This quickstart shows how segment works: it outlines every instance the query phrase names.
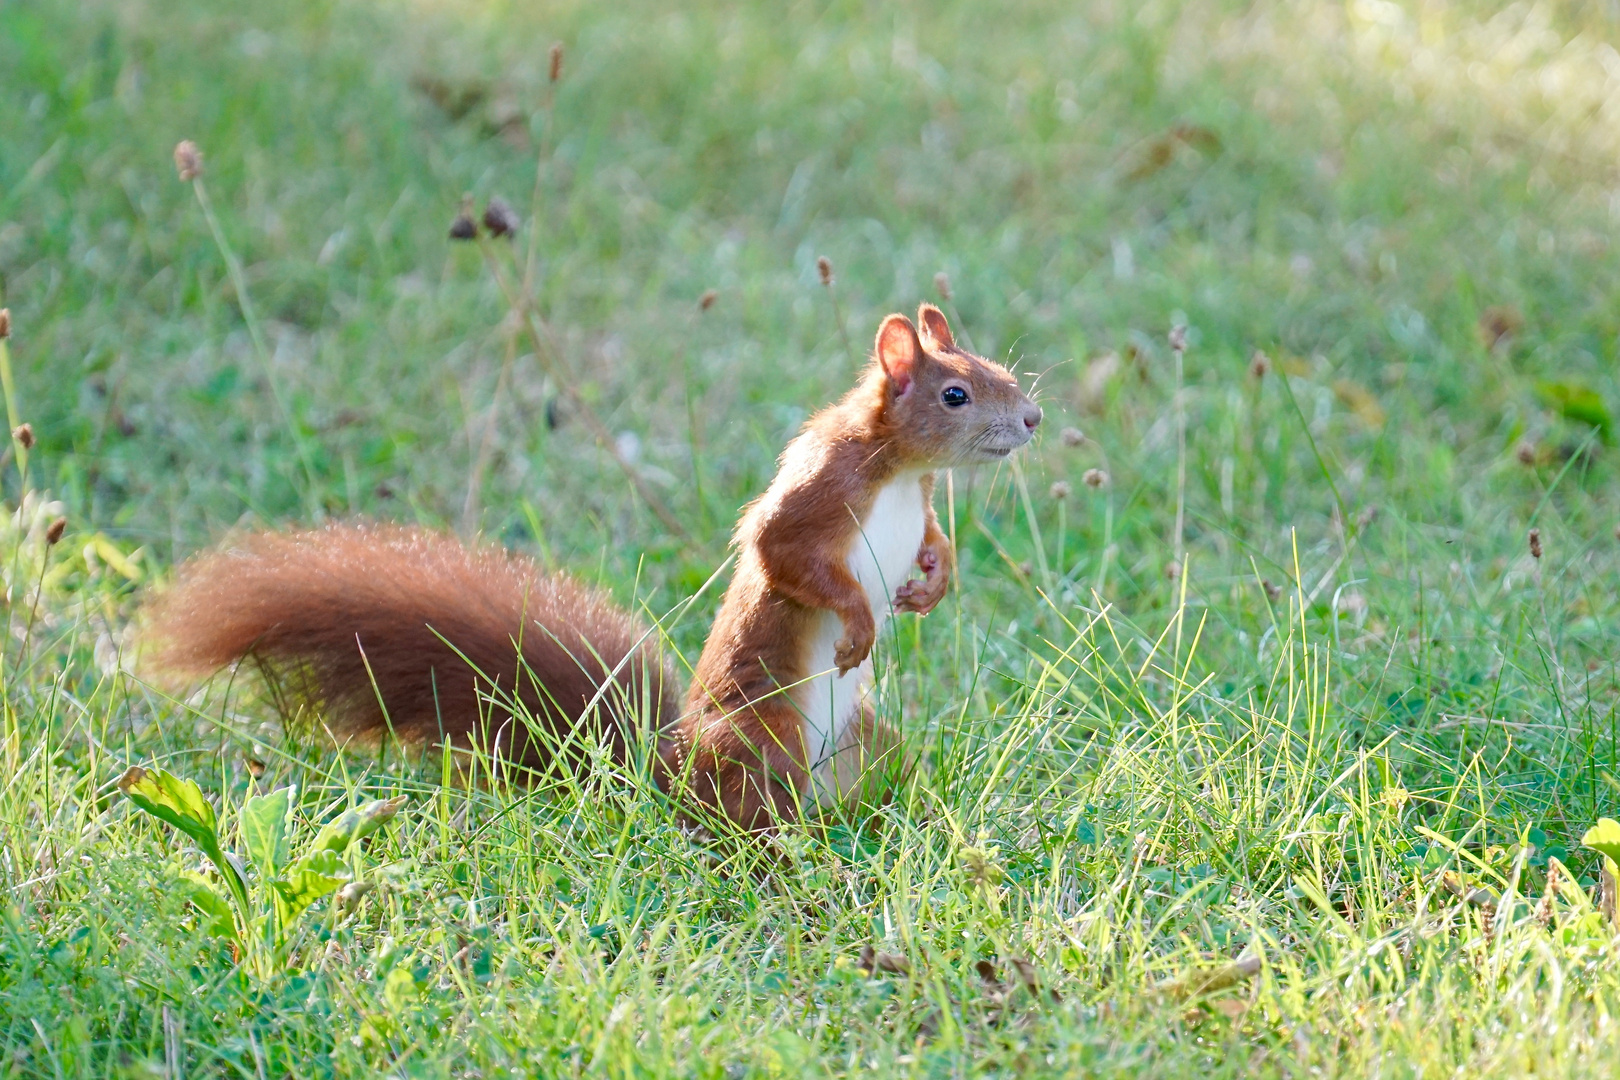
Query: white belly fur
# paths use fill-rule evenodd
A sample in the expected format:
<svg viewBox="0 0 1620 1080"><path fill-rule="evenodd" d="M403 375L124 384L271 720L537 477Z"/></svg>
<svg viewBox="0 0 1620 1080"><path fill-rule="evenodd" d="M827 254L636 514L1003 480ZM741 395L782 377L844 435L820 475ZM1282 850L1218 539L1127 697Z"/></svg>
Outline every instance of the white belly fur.
<svg viewBox="0 0 1620 1080"><path fill-rule="evenodd" d="M881 641L882 629L891 614L893 593L910 577L925 531L925 507L921 483L924 473L908 472L896 477L878 492L857 536L848 559L849 569L865 589ZM828 760L840 744L847 726L859 713L862 696L870 684L873 670L870 657L859 667L839 676L834 660L836 642L844 635L841 618L831 611L823 612L807 656L806 679L793 693L804 716L803 732L812 768Z"/></svg>

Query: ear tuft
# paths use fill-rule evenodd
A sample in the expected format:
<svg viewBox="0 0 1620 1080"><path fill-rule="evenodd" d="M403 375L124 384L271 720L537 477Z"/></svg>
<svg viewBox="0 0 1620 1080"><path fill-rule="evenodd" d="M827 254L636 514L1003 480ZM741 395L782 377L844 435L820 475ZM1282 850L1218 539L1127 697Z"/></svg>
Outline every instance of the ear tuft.
<svg viewBox="0 0 1620 1080"><path fill-rule="evenodd" d="M931 304L923 303L919 308L918 323L922 337L936 345L948 348L955 348L954 339L945 317L939 308Z"/></svg>
<svg viewBox="0 0 1620 1080"><path fill-rule="evenodd" d="M878 361L896 395L903 395L908 392L914 381L916 365L921 354L921 347L914 325L902 314L890 314L882 323L877 334L875 350Z"/></svg>

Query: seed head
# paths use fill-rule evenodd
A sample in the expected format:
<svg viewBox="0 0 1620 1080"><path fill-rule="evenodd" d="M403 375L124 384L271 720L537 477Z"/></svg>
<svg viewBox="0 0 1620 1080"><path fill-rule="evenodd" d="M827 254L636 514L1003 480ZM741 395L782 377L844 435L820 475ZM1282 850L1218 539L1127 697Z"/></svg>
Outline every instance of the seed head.
<svg viewBox="0 0 1620 1080"><path fill-rule="evenodd" d="M553 84L558 83L562 71L564 48L562 42L555 42L549 48L549 81Z"/></svg>
<svg viewBox="0 0 1620 1080"><path fill-rule="evenodd" d="M21 447L25 451L32 450L36 442L36 437L31 425L25 422L13 430L12 437Z"/></svg>
<svg viewBox="0 0 1620 1080"><path fill-rule="evenodd" d="M1186 348L1186 327L1182 325L1176 325L1171 328L1168 335L1169 345L1174 352L1184 352Z"/></svg>
<svg viewBox="0 0 1620 1080"><path fill-rule="evenodd" d="M191 182L202 173L202 153L194 142L188 139L180 142L176 145L173 156L179 179L183 182Z"/></svg>
<svg viewBox="0 0 1620 1080"><path fill-rule="evenodd" d="M718 297L717 289L708 289L699 297L699 308L701 312L706 312L714 305Z"/></svg>
<svg viewBox="0 0 1620 1080"><path fill-rule="evenodd" d="M1164 573L1166 578L1171 581L1177 580L1181 574L1181 563L1177 560L1169 560L1164 567Z"/></svg>
<svg viewBox="0 0 1620 1080"><path fill-rule="evenodd" d="M1099 468L1091 468L1084 473L1082 478L1085 485L1093 489L1099 489L1108 485L1110 477L1107 472Z"/></svg>
<svg viewBox="0 0 1620 1080"><path fill-rule="evenodd" d="M518 230L520 223L518 217L509 204L498 195L490 198L486 206L482 219L484 225L493 237L510 237Z"/></svg>
<svg viewBox="0 0 1620 1080"><path fill-rule="evenodd" d="M1072 426L1061 429L1060 439L1064 446L1072 448L1081 445L1085 440L1085 435L1081 430Z"/></svg>
<svg viewBox="0 0 1620 1080"><path fill-rule="evenodd" d="M1252 355L1249 370L1250 376L1257 380L1263 379L1269 372L1271 368L1271 363L1265 351L1256 349Z"/></svg>
<svg viewBox="0 0 1620 1080"><path fill-rule="evenodd" d="M1543 552L1541 541L1541 534L1539 528L1533 528L1529 530L1528 539L1529 551L1533 558L1537 560L1541 559Z"/></svg>
<svg viewBox="0 0 1620 1080"><path fill-rule="evenodd" d="M468 241L476 239L478 234L478 226L472 215L472 201L470 196L465 196L460 208L449 230L450 239L456 241Z"/></svg>
<svg viewBox="0 0 1620 1080"><path fill-rule="evenodd" d="M1517 309L1511 306L1492 306L1480 314L1478 321L1478 329L1481 340L1487 349L1494 349L1518 335L1524 324L1523 317Z"/></svg>
<svg viewBox="0 0 1620 1080"><path fill-rule="evenodd" d="M1068 498L1072 493L1072 486L1066 481L1060 481L1053 482L1050 489L1050 494L1053 499L1061 501Z"/></svg>
<svg viewBox="0 0 1620 1080"><path fill-rule="evenodd" d="M1534 466L1537 456L1537 448L1534 442L1527 439L1519 442L1515 449L1515 456L1520 463L1526 466Z"/></svg>
<svg viewBox="0 0 1620 1080"><path fill-rule="evenodd" d="M941 298L948 303L952 301L952 294L950 281L947 275L942 271L936 273L934 277L934 285Z"/></svg>
<svg viewBox="0 0 1620 1080"><path fill-rule="evenodd" d="M10 338L11 326L11 318L9 309L5 308L0 308L0 340L4 340Z"/></svg>
<svg viewBox="0 0 1620 1080"><path fill-rule="evenodd" d="M47 526L44 534L47 547L53 546L61 540L65 532L67 522L65 517L58 517Z"/></svg>
<svg viewBox="0 0 1620 1080"><path fill-rule="evenodd" d="M816 261L817 268L820 280L823 285L830 287L833 281L833 269L829 258L825 256L819 256Z"/></svg>

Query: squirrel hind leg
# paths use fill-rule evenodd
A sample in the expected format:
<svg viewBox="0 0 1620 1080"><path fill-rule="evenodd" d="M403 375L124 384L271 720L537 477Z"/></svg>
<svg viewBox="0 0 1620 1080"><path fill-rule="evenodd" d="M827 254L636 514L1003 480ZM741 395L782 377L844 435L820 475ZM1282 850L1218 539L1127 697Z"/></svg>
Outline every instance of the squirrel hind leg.
<svg viewBox="0 0 1620 1080"><path fill-rule="evenodd" d="M804 797L810 786L810 770L806 765L800 715L791 704L773 700L741 709L729 716L688 717L681 730L682 769L668 781L671 795L693 807L699 819L718 815L735 827L762 837L773 833L779 825L799 820Z"/></svg>
<svg viewBox="0 0 1620 1080"><path fill-rule="evenodd" d="M892 801L895 793L916 763L905 753L898 731L878 719L872 703L870 699L862 702L860 713L844 730L837 750L813 769L812 780L817 805L824 811L838 808L862 814L873 812Z"/></svg>

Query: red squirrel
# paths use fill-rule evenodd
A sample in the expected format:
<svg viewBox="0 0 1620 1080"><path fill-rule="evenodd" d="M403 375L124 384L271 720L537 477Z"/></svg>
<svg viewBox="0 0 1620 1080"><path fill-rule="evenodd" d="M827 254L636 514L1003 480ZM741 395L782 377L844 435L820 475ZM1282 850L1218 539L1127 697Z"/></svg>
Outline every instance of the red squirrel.
<svg viewBox="0 0 1620 1080"><path fill-rule="evenodd" d="M946 593L955 558L932 509L935 472L954 465L999 461L1030 441L1043 413L1004 367L958 348L942 312L924 303L916 324L896 313L877 332L873 361L846 397L812 416L785 450L768 491L745 509L736 533L737 566L681 709L674 679L645 625L587 586L496 547L469 547L447 536L390 525L338 525L288 534L262 533L186 565L174 586L147 603L144 634L151 668L194 677L252 657L277 687L319 712L335 737L483 746L518 764L543 768L561 753L577 762L580 747L604 727L620 760L637 725L657 734L657 780L753 832L796 817L805 800L849 797L867 769L897 751L897 738L877 722L869 700L870 653L884 622L895 612L929 613ZM537 725L514 720L514 699Z"/></svg>

